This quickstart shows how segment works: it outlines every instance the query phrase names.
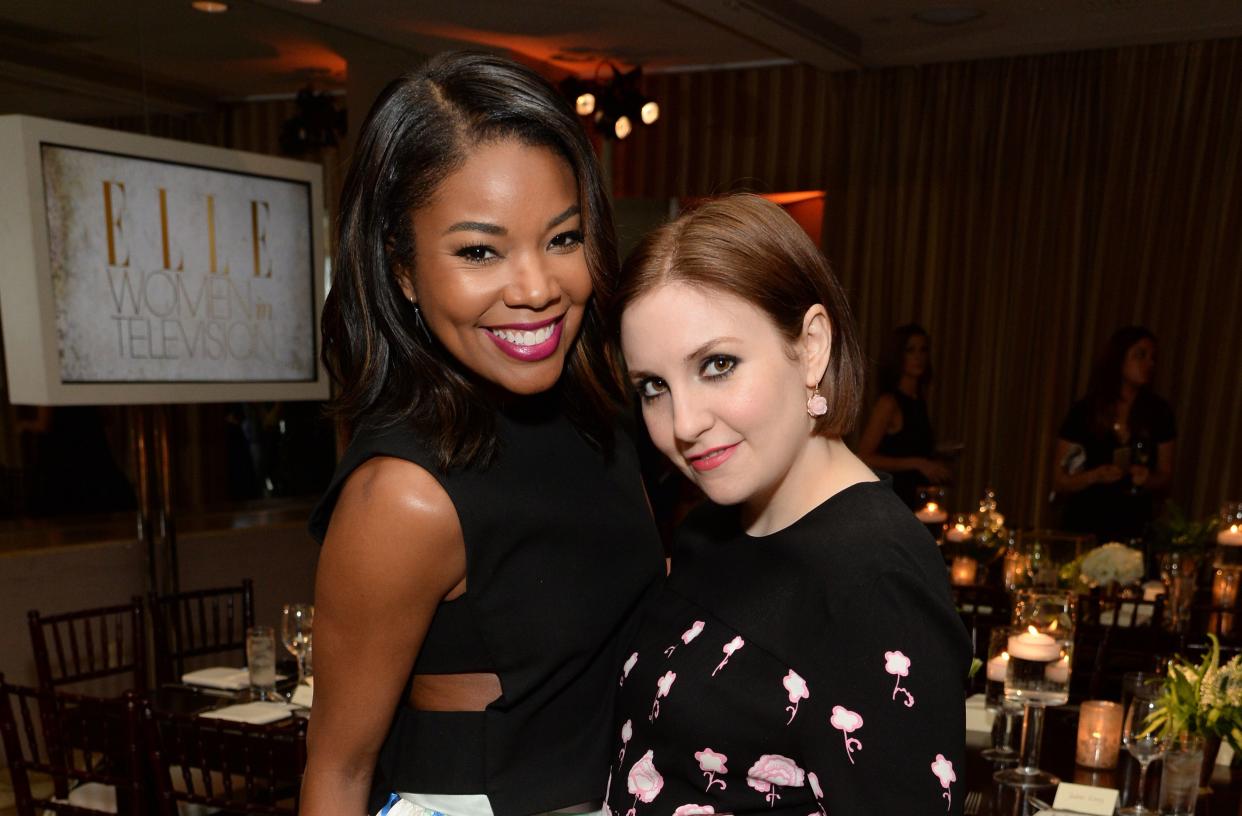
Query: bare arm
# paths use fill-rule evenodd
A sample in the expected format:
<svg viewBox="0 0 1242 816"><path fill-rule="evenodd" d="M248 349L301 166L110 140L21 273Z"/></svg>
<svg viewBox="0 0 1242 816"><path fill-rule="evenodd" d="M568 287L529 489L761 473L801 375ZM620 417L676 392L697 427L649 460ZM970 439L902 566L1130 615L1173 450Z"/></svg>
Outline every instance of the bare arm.
<svg viewBox="0 0 1242 816"><path fill-rule="evenodd" d="M857 454L861 460L871 468L888 471L903 471L916 470L921 472L933 483L944 482L948 477L950 471L942 464L925 458L915 457L895 457L878 454L877 450L884 436L901 416L899 403L889 394L884 394L876 401L859 442Z"/></svg>
<svg viewBox="0 0 1242 816"><path fill-rule="evenodd" d="M315 638L316 691L308 737L308 756L301 809L302 816L364 816L376 758L416 656L439 602L464 583L466 563L462 533L452 502L432 476L414 463L380 456L361 465L346 482L332 516L317 571Z"/></svg>

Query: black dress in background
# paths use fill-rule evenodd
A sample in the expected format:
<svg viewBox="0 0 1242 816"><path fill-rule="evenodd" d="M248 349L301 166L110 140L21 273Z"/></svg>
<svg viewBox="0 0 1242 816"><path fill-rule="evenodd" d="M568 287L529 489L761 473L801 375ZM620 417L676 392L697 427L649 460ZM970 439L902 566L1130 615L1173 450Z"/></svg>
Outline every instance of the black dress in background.
<svg viewBox="0 0 1242 816"><path fill-rule="evenodd" d="M1167 402L1153 394L1142 394L1131 409L1129 442L1123 443L1112 428L1103 431L1097 427L1087 400L1080 400L1071 407L1058 432L1059 439L1081 446L1085 459L1075 473L1114 463L1115 450L1129 448L1132 453L1140 449L1148 456L1147 466L1154 471L1158 467L1159 445L1176 439L1176 431L1173 411ZM1065 497L1062 526L1069 531L1094 534L1101 543L1111 541L1127 542L1131 539L1141 537L1154 516L1155 498L1150 490L1134 487L1128 475L1113 484L1097 484Z"/></svg>
<svg viewBox="0 0 1242 816"><path fill-rule="evenodd" d="M884 435L876 451L879 455L897 458L933 458L935 451L935 440L925 400L911 397L897 389L889 392L897 401L902 414L902 427L898 432ZM928 483L927 477L919 470L891 471L893 479L893 491L910 509L916 509L922 505L918 497L919 487Z"/></svg>

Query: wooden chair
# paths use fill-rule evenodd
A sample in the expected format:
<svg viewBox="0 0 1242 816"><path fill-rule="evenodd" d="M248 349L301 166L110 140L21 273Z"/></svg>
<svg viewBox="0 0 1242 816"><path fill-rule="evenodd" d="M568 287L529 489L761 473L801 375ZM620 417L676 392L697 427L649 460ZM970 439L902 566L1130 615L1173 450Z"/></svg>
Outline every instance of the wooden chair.
<svg viewBox="0 0 1242 816"><path fill-rule="evenodd" d="M187 670L187 659L239 651L244 660L246 629L254 625L253 582L246 578L239 586L198 590L163 596L149 595L149 607L152 613L155 667L157 683L162 684L178 681Z"/></svg>
<svg viewBox="0 0 1242 816"><path fill-rule="evenodd" d="M144 725L148 749L155 778L154 787L160 816L178 816L179 802L223 809L231 813L259 814L296 816L299 807L301 782L306 760L306 718L296 718L269 725L251 725L154 710L148 705L144 712Z"/></svg>
<svg viewBox="0 0 1242 816"><path fill-rule="evenodd" d="M119 699L107 699L7 685L0 675L0 737L9 765L17 816L37 816L48 812L70 816L105 813L145 816L147 803L143 795L144 768L141 748L140 703L132 692Z"/></svg>
<svg viewBox="0 0 1242 816"><path fill-rule="evenodd" d="M50 691L62 686L90 682L117 675L131 675L129 689L141 693L147 689L147 661L142 599L136 596L126 605L88 609L43 617L36 609L27 613L40 690Z"/></svg>
<svg viewBox="0 0 1242 816"><path fill-rule="evenodd" d="M1106 596L1097 591L1079 596L1071 695L1074 699L1119 699L1124 674L1135 671L1155 671L1161 659L1177 650L1179 638L1163 629L1164 595L1159 595L1152 601Z"/></svg>

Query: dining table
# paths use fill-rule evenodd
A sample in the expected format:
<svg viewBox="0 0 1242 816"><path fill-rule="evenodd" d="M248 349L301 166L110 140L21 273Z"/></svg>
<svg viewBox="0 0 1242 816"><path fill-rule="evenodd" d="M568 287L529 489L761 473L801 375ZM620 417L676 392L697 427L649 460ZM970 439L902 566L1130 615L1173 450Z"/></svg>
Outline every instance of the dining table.
<svg viewBox="0 0 1242 816"><path fill-rule="evenodd" d="M1121 794L1120 805L1130 805L1138 792L1139 764L1122 748L1117 766L1111 769L1092 769L1076 765L1075 752L1079 708L1076 704L1047 708L1039 767L1056 775L1064 782L1118 790ZM996 770L1014 765L996 764L982 757L982 750L991 747L991 734L968 729L966 758L964 816L1032 816L1052 807L1056 788L1039 788L1025 791L996 783L992 777ZM1196 816L1232 816L1242 813L1242 767L1214 765L1208 789L1201 789L1195 812ZM1146 805L1155 811L1158 801L1162 761L1156 760L1151 764L1147 777Z"/></svg>

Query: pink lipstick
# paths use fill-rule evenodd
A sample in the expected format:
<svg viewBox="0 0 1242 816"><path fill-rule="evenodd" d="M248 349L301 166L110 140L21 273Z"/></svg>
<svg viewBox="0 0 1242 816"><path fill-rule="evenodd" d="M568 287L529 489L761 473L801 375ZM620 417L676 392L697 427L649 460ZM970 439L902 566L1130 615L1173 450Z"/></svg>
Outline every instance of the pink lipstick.
<svg viewBox="0 0 1242 816"><path fill-rule="evenodd" d="M564 313L554 318L532 323L514 323L484 328L485 334L502 351L514 359L527 362L539 361L550 357L558 348L563 331L563 323Z"/></svg>
<svg viewBox="0 0 1242 816"><path fill-rule="evenodd" d="M689 463L696 471L703 472L712 470L724 464L732 455L740 443L735 443L731 445L716 447L688 459Z"/></svg>

